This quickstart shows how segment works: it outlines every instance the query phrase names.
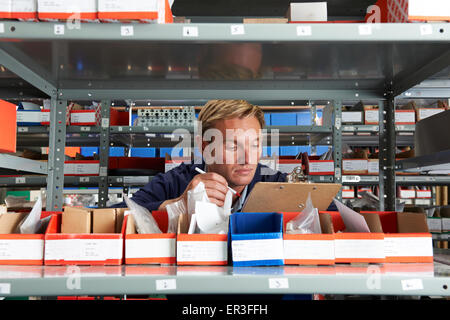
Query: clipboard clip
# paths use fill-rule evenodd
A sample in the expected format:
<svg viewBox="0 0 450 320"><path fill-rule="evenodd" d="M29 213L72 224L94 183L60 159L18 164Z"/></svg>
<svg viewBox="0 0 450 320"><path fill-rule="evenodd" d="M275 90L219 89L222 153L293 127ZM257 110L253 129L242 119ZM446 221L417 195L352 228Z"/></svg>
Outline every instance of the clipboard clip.
<svg viewBox="0 0 450 320"><path fill-rule="evenodd" d="M297 166L299 167L295 167L291 173L287 175L287 182L291 183L302 182L307 182L307 176L305 175L304 174L301 166Z"/></svg>

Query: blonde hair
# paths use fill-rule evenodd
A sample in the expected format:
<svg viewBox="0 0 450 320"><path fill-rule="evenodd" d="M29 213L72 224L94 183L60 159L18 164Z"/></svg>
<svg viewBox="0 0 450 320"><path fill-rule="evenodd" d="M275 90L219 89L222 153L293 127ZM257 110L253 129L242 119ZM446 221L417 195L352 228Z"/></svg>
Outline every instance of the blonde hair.
<svg viewBox="0 0 450 320"><path fill-rule="evenodd" d="M202 124L202 131L205 132L213 126L215 121L219 120L237 118L242 118L254 116L259 122L263 129L265 125L264 112L257 106L251 104L244 100L209 100L202 108L199 114L198 119Z"/></svg>

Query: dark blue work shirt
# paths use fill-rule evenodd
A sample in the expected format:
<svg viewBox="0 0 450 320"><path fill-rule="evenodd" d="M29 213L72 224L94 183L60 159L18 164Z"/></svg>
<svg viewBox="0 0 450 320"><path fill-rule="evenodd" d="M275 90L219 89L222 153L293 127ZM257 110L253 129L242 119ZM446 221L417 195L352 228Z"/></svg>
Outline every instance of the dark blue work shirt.
<svg viewBox="0 0 450 320"><path fill-rule="evenodd" d="M157 210L162 203L167 200L176 198L182 195L188 185L195 175L200 174L195 170L196 166L205 171L205 162L201 164L182 164L166 173L159 173L146 185L133 194L132 200L151 211ZM285 182L287 174L272 170L264 165L258 164L255 174L247 189L246 195L248 196L254 186L258 182ZM273 175L262 175L261 172L262 167L266 170L272 171ZM111 207L126 207L125 201Z"/></svg>

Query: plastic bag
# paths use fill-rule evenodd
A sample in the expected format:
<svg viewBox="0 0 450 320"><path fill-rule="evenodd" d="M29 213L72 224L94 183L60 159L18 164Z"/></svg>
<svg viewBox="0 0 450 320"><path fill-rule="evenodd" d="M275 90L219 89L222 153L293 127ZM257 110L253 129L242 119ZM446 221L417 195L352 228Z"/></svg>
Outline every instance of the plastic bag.
<svg viewBox="0 0 450 320"><path fill-rule="evenodd" d="M168 233L176 233L177 231L178 217L182 214L186 213L186 206L183 199L178 201L170 204L166 205L166 209L168 216Z"/></svg>
<svg viewBox="0 0 450 320"><path fill-rule="evenodd" d="M40 228L42 223L40 217L41 217L42 209L42 200L39 196L31 211L28 215L23 221L20 225L19 229L21 234L36 234L37 232Z"/></svg>
<svg viewBox="0 0 450 320"><path fill-rule="evenodd" d="M124 199L134 218L135 222L136 229L139 234L149 234L162 233L157 224L155 220L151 214L146 208L139 205L125 195L124 194Z"/></svg>
<svg viewBox="0 0 450 320"><path fill-rule="evenodd" d="M295 234L302 234L321 233L320 221L319 219L318 210L313 206L310 193L309 192L308 196L305 209L298 215L293 219L286 224L286 233Z"/></svg>

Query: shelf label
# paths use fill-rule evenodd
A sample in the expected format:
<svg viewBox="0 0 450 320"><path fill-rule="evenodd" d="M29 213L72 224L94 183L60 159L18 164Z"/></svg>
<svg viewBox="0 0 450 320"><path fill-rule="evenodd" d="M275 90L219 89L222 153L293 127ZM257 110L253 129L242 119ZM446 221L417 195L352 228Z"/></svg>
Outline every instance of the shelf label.
<svg viewBox="0 0 450 320"><path fill-rule="evenodd" d="M297 36L311 36L312 34L312 30L311 26L297 26Z"/></svg>
<svg viewBox="0 0 450 320"><path fill-rule="evenodd" d="M80 183L84 183L89 182L89 177L80 177Z"/></svg>
<svg viewBox="0 0 450 320"><path fill-rule="evenodd" d="M108 128L109 126L109 118L102 118L101 123L102 128Z"/></svg>
<svg viewBox="0 0 450 320"><path fill-rule="evenodd" d="M358 26L359 35L371 35L372 33L372 28L371 24L363 24Z"/></svg>
<svg viewBox="0 0 450 320"><path fill-rule="evenodd" d="M361 177L359 176L351 176L345 175L343 176L342 177L342 182L351 183L356 183L361 181Z"/></svg>
<svg viewBox="0 0 450 320"><path fill-rule="evenodd" d="M92 129L89 127L80 127L80 131L84 132L88 132Z"/></svg>
<svg viewBox="0 0 450 320"><path fill-rule="evenodd" d="M134 36L134 27L132 26L121 26L121 36Z"/></svg>
<svg viewBox="0 0 450 320"><path fill-rule="evenodd" d="M29 128L27 127L18 127L18 132L28 132L29 130Z"/></svg>
<svg viewBox="0 0 450 320"><path fill-rule="evenodd" d="M156 280L156 290L175 290L176 288L176 279L165 279L161 280Z"/></svg>
<svg viewBox="0 0 450 320"><path fill-rule="evenodd" d="M198 27L186 26L184 27L183 28L183 36L186 37L198 37Z"/></svg>
<svg viewBox="0 0 450 320"><path fill-rule="evenodd" d="M269 278L269 288L272 289L288 289L289 287L289 283L287 278Z"/></svg>
<svg viewBox="0 0 450 320"><path fill-rule="evenodd" d="M0 294L10 294L11 292L11 284L9 283L0 283Z"/></svg>
<svg viewBox="0 0 450 320"><path fill-rule="evenodd" d="M4 24L2 23L0 23L0 33L4 33Z"/></svg>
<svg viewBox="0 0 450 320"><path fill-rule="evenodd" d="M420 25L420 32L422 36L427 35L431 35L433 32L432 26L429 24L422 24L424 25Z"/></svg>
<svg viewBox="0 0 450 320"><path fill-rule="evenodd" d="M245 33L244 25L231 25L231 34L234 35L244 35Z"/></svg>
<svg viewBox="0 0 450 320"><path fill-rule="evenodd" d="M18 177L15 179L15 183L18 184L25 184L26 182L26 178L24 177Z"/></svg>
<svg viewBox="0 0 450 320"><path fill-rule="evenodd" d="M401 281L402 289L403 291L414 290L422 290L424 289L423 284L421 279L406 279L408 280L403 280Z"/></svg>
<svg viewBox="0 0 450 320"><path fill-rule="evenodd" d="M64 35L65 31L65 26L62 24L58 24L54 25L54 34L57 35Z"/></svg>

